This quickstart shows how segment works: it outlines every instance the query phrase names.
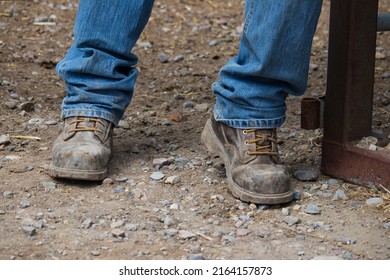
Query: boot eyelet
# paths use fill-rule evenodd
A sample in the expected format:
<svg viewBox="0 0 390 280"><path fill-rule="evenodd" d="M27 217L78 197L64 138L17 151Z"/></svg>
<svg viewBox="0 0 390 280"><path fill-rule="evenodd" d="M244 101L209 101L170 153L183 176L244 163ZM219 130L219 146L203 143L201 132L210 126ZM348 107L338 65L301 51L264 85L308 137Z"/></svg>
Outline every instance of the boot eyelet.
<svg viewBox="0 0 390 280"><path fill-rule="evenodd" d="M247 130L243 130L243 134L248 134Z"/></svg>
<svg viewBox="0 0 390 280"><path fill-rule="evenodd" d="M244 141L245 146L246 145L249 145L249 142L248 141Z"/></svg>

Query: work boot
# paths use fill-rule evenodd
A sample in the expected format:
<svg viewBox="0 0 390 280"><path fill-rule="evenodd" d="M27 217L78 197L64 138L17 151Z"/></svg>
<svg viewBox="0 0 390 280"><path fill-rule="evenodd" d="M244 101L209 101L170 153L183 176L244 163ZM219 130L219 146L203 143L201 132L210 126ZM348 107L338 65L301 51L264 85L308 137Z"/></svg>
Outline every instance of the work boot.
<svg viewBox="0 0 390 280"><path fill-rule="evenodd" d="M276 129L236 129L228 126L211 118L207 122L202 133L202 141L210 152L217 155L223 160L226 170L226 174L230 190L233 195L243 201L258 204L277 204L289 202L293 199L293 193L290 188L290 177L284 166L280 165L276 140Z"/></svg>
<svg viewBox="0 0 390 280"><path fill-rule="evenodd" d="M54 143L52 151L52 162L49 168L49 175L55 178L61 178L82 180L95 181L103 180L107 175L107 166L112 153L112 138L113 124L105 120L99 118L77 117L71 117L65 119L63 130Z"/></svg>

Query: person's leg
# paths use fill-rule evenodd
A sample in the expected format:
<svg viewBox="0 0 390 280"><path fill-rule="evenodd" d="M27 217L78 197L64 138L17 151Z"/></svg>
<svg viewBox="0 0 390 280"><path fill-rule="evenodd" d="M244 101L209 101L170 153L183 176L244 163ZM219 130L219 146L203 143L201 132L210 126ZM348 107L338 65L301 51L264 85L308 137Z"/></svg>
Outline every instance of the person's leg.
<svg viewBox="0 0 390 280"><path fill-rule="evenodd" d="M202 134L202 139L208 149L220 155L225 162L228 180L232 193L243 200L256 203L267 203L271 204L287 202L292 200L292 193L289 182L289 176L284 167L278 164L278 155L275 129L283 124L286 110L285 99L289 94L300 95L304 93L307 83L311 47L312 41L322 6L322 0L282 0L278 1L270 0L247 0L245 10L245 21L238 54L222 67L219 80L212 86L217 100L214 109L214 117L208 121Z"/></svg>
<svg viewBox="0 0 390 280"><path fill-rule="evenodd" d="M100 180L107 176L107 164L111 155L112 145L112 129L119 122L131 100L138 72L136 68L137 58L131 51L148 21L153 5L153 0L104 0L100 1L90 0L81 0L75 21L74 32L74 43L64 58L56 67L57 72L66 84L66 96L63 101L62 108L62 116L65 120L65 127L53 146L52 163L49 170L51 175L55 177L90 180Z"/></svg>

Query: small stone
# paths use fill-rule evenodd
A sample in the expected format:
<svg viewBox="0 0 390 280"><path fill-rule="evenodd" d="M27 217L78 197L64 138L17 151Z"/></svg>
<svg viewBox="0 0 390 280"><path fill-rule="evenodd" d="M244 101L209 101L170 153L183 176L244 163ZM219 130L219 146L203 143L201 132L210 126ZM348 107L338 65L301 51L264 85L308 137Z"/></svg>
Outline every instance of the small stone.
<svg viewBox="0 0 390 280"><path fill-rule="evenodd" d="M341 238L337 240L339 242L345 245L349 245L356 244L357 241L349 238Z"/></svg>
<svg viewBox="0 0 390 280"><path fill-rule="evenodd" d="M292 226L301 222L301 220L299 218L291 216L286 216L283 218L283 222L287 223L290 226Z"/></svg>
<svg viewBox="0 0 390 280"><path fill-rule="evenodd" d="M195 106L195 110L200 111L198 112L203 112L203 113L207 112L209 108L209 104L207 103L204 103L200 104L196 104Z"/></svg>
<svg viewBox="0 0 390 280"><path fill-rule="evenodd" d="M22 229L23 232L30 236L34 236L36 233L36 229L32 226L23 226Z"/></svg>
<svg viewBox="0 0 390 280"><path fill-rule="evenodd" d="M93 224L92 220L88 218L89 219L84 220L82 223L83 227L88 229L89 228L93 225Z"/></svg>
<svg viewBox="0 0 390 280"><path fill-rule="evenodd" d="M169 216L167 216L163 219L164 227L167 228L175 224L175 220Z"/></svg>
<svg viewBox="0 0 390 280"><path fill-rule="evenodd" d="M121 186L117 186L114 188L114 192L118 193L123 191L123 187Z"/></svg>
<svg viewBox="0 0 390 280"><path fill-rule="evenodd" d="M158 181L159 180L163 179L165 176L162 172L153 172L150 176L151 179L154 180Z"/></svg>
<svg viewBox="0 0 390 280"><path fill-rule="evenodd" d="M172 175L174 176L170 176L166 178L165 183L173 185L179 183L180 181L180 177L176 175Z"/></svg>
<svg viewBox="0 0 390 280"><path fill-rule="evenodd" d="M169 61L169 60L168 56L164 53L159 53L158 58L161 63L168 63Z"/></svg>
<svg viewBox="0 0 390 280"><path fill-rule="evenodd" d="M152 163L153 167L156 167L154 168L160 169L161 167L166 166L170 164L170 160L166 158L155 158Z"/></svg>
<svg viewBox="0 0 390 280"><path fill-rule="evenodd" d="M248 235L252 232L251 231L247 229L240 228L236 230L236 236L239 237L243 237Z"/></svg>
<svg viewBox="0 0 390 280"><path fill-rule="evenodd" d="M102 181L102 185L106 185L105 186L114 184L114 180L110 178L107 178Z"/></svg>
<svg viewBox="0 0 390 280"><path fill-rule="evenodd" d="M32 204L28 201L23 201L20 203L20 207L23 209L27 208Z"/></svg>
<svg viewBox="0 0 390 280"><path fill-rule="evenodd" d="M187 239L196 238L196 234L190 231L184 230L179 230L179 235L181 239Z"/></svg>
<svg viewBox="0 0 390 280"><path fill-rule="evenodd" d="M264 211L270 208L270 206L268 205L258 205L257 209L260 210Z"/></svg>
<svg viewBox="0 0 390 280"><path fill-rule="evenodd" d="M95 256L99 256L100 254L101 253L97 250L93 250L89 253L91 253L91 255Z"/></svg>
<svg viewBox="0 0 390 280"><path fill-rule="evenodd" d="M130 231L134 232L132 231L137 231L137 227L138 228L136 224L126 224L125 227L126 230Z"/></svg>
<svg viewBox="0 0 390 280"><path fill-rule="evenodd" d="M13 196L13 192L11 191L4 191L3 193L3 197L6 198L11 198Z"/></svg>
<svg viewBox="0 0 390 280"><path fill-rule="evenodd" d="M7 106L5 107L12 110L13 109L17 108L18 104L18 102L13 100L5 102L4 101L4 105Z"/></svg>
<svg viewBox="0 0 390 280"><path fill-rule="evenodd" d="M180 206L178 204L174 203L170 205L170 209L173 210L179 210L180 208Z"/></svg>
<svg viewBox="0 0 390 280"><path fill-rule="evenodd" d="M312 258L312 260L341 260L343 259L336 256L314 256L316 257Z"/></svg>
<svg viewBox="0 0 390 280"><path fill-rule="evenodd" d="M282 208L282 213L284 216L288 216L290 213L290 209L286 207Z"/></svg>
<svg viewBox="0 0 390 280"><path fill-rule="evenodd" d="M116 228L112 230L111 233L113 237L123 237L121 238L125 237L125 233L124 230Z"/></svg>
<svg viewBox="0 0 390 280"><path fill-rule="evenodd" d="M0 138L0 145L8 144L10 141L10 135L1 135Z"/></svg>
<svg viewBox="0 0 390 280"><path fill-rule="evenodd" d="M299 256L304 256L305 254L305 252L304 251L300 251L296 254Z"/></svg>
<svg viewBox="0 0 390 280"><path fill-rule="evenodd" d="M117 228L118 228L124 225L124 221L123 220L119 220L117 221L112 223L111 226L112 229Z"/></svg>
<svg viewBox="0 0 390 280"><path fill-rule="evenodd" d="M371 206L372 205L376 205L381 204L383 203L383 199L379 197L372 197L374 198L370 198L366 200L366 203Z"/></svg>
<svg viewBox="0 0 390 280"><path fill-rule="evenodd" d="M201 254L195 254L190 256L186 259L191 260L205 260L204 256Z"/></svg>
<svg viewBox="0 0 390 280"><path fill-rule="evenodd" d="M220 41L218 39L214 39L212 40L207 44L210 46L216 46Z"/></svg>
<svg viewBox="0 0 390 280"><path fill-rule="evenodd" d="M332 200L344 199L348 199L348 198L343 190L339 189L335 192L335 193Z"/></svg>
<svg viewBox="0 0 390 280"><path fill-rule="evenodd" d="M390 229L390 222L386 222L388 223L384 223L384 225L383 225L385 229Z"/></svg>
<svg viewBox="0 0 390 280"><path fill-rule="evenodd" d="M179 62L183 60L184 60L184 56L182 55L178 55L174 57L173 61L175 62Z"/></svg>
<svg viewBox="0 0 390 280"><path fill-rule="evenodd" d="M293 194L293 200L297 201L301 200L302 195L301 192L297 191L294 191Z"/></svg>
<svg viewBox="0 0 390 280"><path fill-rule="evenodd" d="M302 169L294 172L294 177L299 180L302 181L316 181L318 178L320 174L317 170L303 169Z"/></svg>
<svg viewBox="0 0 390 280"><path fill-rule="evenodd" d="M48 191L56 189L56 183L52 182L49 182L46 181L39 183L44 187L45 191Z"/></svg>
<svg viewBox="0 0 390 280"><path fill-rule="evenodd" d="M308 204L304 209L303 211L308 214L314 214L312 215L319 214L321 213L321 209L317 205L313 204Z"/></svg>
<svg viewBox="0 0 390 280"><path fill-rule="evenodd" d="M118 127L124 129L129 129L130 127L129 123L127 121L121 120L120 120L118 124Z"/></svg>
<svg viewBox="0 0 390 280"><path fill-rule="evenodd" d="M190 246L190 252L195 253L200 253L201 251L201 247L199 246Z"/></svg>
<svg viewBox="0 0 390 280"><path fill-rule="evenodd" d="M187 101L183 103L183 107L189 109L193 108L194 107L194 103L190 101Z"/></svg>

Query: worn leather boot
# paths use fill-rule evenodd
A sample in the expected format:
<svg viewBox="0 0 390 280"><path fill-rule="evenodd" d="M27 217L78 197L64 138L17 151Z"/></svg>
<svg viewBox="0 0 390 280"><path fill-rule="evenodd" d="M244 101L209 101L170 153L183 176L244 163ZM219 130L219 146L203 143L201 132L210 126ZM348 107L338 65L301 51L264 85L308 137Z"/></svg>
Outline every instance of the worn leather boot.
<svg viewBox="0 0 390 280"><path fill-rule="evenodd" d="M52 160L49 170L50 177L59 178L74 179L81 180L96 181L103 180L107 175L107 166L112 153L112 140L113 124L105 120L98 118L76 117L65 118L63 130L54 143L52 151Z"/></svg>
<svg viewBox="0 0 390 280"><path fill-rule="evenodd" d="M289 202L293 199L293 193L290 187L290 177L284 166L279 164L279 159L276 140L276 129L236 129L228 126L211 118L207 122L202 133L202 141L210 152L219 156L223 161L225 165L229 188L233 195L243 201L258 204L277 204Z"/></svg>

